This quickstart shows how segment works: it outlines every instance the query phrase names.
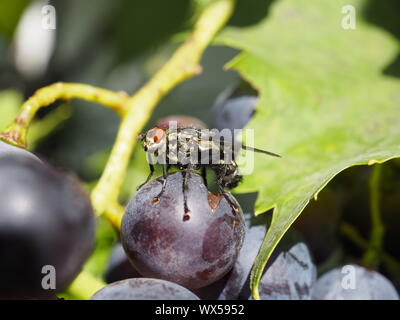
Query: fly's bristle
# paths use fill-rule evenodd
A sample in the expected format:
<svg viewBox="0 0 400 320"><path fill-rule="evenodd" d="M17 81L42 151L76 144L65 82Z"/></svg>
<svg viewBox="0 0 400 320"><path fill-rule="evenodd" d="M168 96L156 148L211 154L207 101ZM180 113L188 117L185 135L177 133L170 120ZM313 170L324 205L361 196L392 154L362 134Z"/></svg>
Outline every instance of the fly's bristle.
<svg viewBox="0 0 400 320"><path fill-rule="evenodd" d="M242 149L255 152L264 154L276 157L282 157L278 154L274 153L268 151L255 148L244 145L242 145Z"/></svg>

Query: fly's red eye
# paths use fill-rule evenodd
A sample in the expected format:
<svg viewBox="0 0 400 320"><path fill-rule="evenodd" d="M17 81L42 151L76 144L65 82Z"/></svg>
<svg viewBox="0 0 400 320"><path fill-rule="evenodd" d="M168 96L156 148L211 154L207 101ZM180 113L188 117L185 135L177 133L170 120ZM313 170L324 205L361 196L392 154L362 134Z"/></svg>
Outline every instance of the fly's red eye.
<svg viewBox="0 0 400 320"><path fill-rule="evenodd" d="M154 143L156 143L162 140L164 136L164 130L156 127L157 128L153 128L150 132L149 137Z"/></svg>

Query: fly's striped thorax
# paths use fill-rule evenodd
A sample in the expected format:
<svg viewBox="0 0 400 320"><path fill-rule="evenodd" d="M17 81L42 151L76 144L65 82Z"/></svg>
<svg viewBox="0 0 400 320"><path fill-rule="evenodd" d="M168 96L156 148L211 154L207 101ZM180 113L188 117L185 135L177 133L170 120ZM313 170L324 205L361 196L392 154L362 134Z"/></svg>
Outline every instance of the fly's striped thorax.
<svg viewBox="0 0 400 320"><path fill-rule="evenodd" d="M213 131L190 128L176 128L174 129L168 129L167 134L168 153L167 157L171 164L184 165L192 164L193 165L214 165L231 164L233 160L233 151L232 147L222 144L220 138L217 133Z"/></svg>

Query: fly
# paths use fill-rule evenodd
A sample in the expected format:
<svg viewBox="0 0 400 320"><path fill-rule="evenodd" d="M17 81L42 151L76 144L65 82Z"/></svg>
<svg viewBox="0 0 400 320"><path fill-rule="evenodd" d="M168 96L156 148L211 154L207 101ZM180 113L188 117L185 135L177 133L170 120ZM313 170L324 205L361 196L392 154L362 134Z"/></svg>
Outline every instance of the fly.
<svg viewBox="0 0 400 320"><path fill-rule="evenodd" d="M163 128L155 127L140 135L139 139L142 143L143 148L147 155L150 171L149 175L144 183L137 188L139 189L150 180L154 173L154 164L161 164L163 172L163 182L161 190L158 195L154 198L155 202L159 200L165 190L166 178L171 167L176 167L183 172L183 184L184 206L185 214L189 213L190 211L187 205L187 196L185 191L188 189L188 178L191 173L199 169L207 187L206 170L208 167L216 173L216 184L220 193L226 198L228 202L232 205L233 203L226 191L234 188L241 182L242 178L237 164L235 160L235 153L237 146L232 144L230 139L225 139L217 131L192 128ZM240 144L239 148L276 157L280 157L280 155L267 151Z"/></svg>

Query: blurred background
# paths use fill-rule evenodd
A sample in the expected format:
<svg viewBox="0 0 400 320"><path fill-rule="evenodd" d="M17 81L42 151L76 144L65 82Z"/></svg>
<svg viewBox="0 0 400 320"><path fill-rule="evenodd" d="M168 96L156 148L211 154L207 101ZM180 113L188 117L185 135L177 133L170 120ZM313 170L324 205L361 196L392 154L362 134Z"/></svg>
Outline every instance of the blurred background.
<svg viewBox="0 0 400 320"><path fill-rule="evenodd" d="M50 1L0 0L0 129L4 128L13 118L22 102L39 88L58 81L85 83L113 90L123 90L130 94L139 88L162 66L190 29L200 7L208 1L170 0L113 0L54 0ZM119 119L113 112L94 104L78 100L68 103L58 102L40 112L38 121L31 133L34 150L58 167L76 173L90 188L100 175L116 135ZM353 239L340 231L345 222L354 227L364 239L368 239L370 230L368 181L371 173L371 167L354 167L339 175L321 194L318 201L312 201L295 225L307 241L321 272L341 263L356 261L361 257L363 250ZM231 48L223 46L210 46L202 59L204 71L202 75L179 86L164 98L157 108L148 126L152 126L158 118L173 114L180 114L194 116L211 126L212 109L219 94L227 88L237 86L243 81L237 73L225 70L223 66L239 52ZM390 267L383 265L377 267L400 288L400 266L395 259L400 260L400 243L398 235L400 223L400 161L390 161L384 165L381 208L385 226L385 250L394 260ZM400 2L395 0L370 0L363 14L367 20L400 39ZM268 15L272 0L240 0L229 24L241 27L256 24ZM116 242L116 236L105 222L100 222L98 248L87 267L97 274L102 274L111 243ZM123 194L125 200L147 176L148 170L142 153L139 149L134 155L143 160L133 162L129 170ZM395 77L400 77L400 56L382 71ZM51 29L43 29L41 24L44 15L51 18L53 13L41 9L48 4L54 6L55 30L51 21L45 22ZM246 212L251 212L255 195L240 195L240 199Z"/></svg>
<svg viewBox="0 0 400 320"><path fill-rule="evenodd" d="M161 0L139 1L124 0L54 1L49 2L56 10L56 30L43 30L38 22L42 17L41 9L49 1L0 0L0 40L1 60L0 89L15 88L26 98L40 87L59 81L85 83L114 90L123 90L131 94L136 90L159 69L184 37L196 16L199 3L195 1L181 0L165 1ZM38 151L46 156L52 161L85 175L83 164L84 159L96 152L109 147L113 143L119 120L112 112L81 101L73 101L73 115L57 133L40 145ZM181 85L164 99L158 107L153 119L172 114L184 114L196 116L208 124L211 116L208 112L212 106L216 97L221 91L239 80L238 75L231 71L225 71L222 66L238 53L231 48L216 46L208 49L203 59L204 72L201 76ZM243 14L235 14L230 23L235 25L249 25L255 23L264 17L271 1L252 1L250 6L243 2L245 9Z"/></svg>

